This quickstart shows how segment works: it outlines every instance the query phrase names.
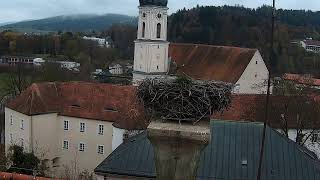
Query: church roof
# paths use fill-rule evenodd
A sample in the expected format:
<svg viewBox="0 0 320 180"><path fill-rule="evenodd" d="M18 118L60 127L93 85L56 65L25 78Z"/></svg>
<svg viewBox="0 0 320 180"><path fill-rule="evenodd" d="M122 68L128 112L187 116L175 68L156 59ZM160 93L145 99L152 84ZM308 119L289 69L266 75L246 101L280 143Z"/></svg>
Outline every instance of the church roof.
<svg viewBox="0 0 320 180"><path fill-rule="evenodd" d="M150 5L155 6L165 6L166 8L168 1L169 0L139 0L140 4L140 6L146 6Z"/></svg>
<svg viewBox="0 0 320 180"><path fill-rule="evenodd" d="M196 79L207 80L214 80L235 83L239 80L241 76L257 51L257 49L251 49L234 47L220 46L205 45L193 44L171 43L170 42L169 55L172 61L174 61L177 67L177 73L184 73Z"/></svg>

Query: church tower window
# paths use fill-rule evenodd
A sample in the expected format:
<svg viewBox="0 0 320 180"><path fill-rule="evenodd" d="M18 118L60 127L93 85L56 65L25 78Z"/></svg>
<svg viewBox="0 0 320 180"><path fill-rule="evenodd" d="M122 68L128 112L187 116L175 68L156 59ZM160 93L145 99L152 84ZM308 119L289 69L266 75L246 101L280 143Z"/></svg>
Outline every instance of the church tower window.
<svg viewBox="0 0 320 180"><path fill-rule="evenodd" d="M142 30L142 36L144 39L145 35L145 30L146 26L144 21L143 23L142 27L143 25Z"/></svg>
<svg viewBox="0 0 320 180"><path fill-rule="evenodd" d="M160 38L161 36L161 24L159 22L157 25L157 38Z"/></svg>

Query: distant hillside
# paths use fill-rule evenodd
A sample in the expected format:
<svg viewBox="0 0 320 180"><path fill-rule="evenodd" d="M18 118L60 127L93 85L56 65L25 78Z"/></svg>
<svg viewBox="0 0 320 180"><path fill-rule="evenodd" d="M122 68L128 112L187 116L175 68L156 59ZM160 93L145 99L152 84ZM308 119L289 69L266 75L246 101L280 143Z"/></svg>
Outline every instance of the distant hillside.
<svg viewBox="0 0 320 180"><path fill-rule="evenodd" d="M22 31L26 30L27 32L34 31L36 32L41 31L90 31L94 30L97 31L104 30L111 26L112 24L116 23L135 24L137 20L133 17L124 15L114 14L97 15L83 14L75 15L60 16L48 18L37 20L26 21L5 25L0 27L0 30L10 29L13 30Z"/></svg>

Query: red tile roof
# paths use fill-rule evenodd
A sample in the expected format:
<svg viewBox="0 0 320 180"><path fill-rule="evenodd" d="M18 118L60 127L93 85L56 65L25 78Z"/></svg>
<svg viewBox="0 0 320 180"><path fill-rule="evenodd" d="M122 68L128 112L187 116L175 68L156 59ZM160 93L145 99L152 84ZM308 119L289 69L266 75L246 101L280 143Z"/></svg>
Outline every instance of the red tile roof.
<svg viewBox="0 0 320 180"><path fill-rule="evenodd" d="M50 113L58 113L59 115L89 119L100 120L114 122L114 126L125 129L142 129L146 127L147 123L141 123L146 119L143 115L143 109L140 105L135 95L136 89L134 86L123 86L107 84L76 82L72 82L68 83L41 83L33 84L19 96L7 104L7 107L14 110L27 115L36 115Z"/></svg>
<svg viewBox="0 0 320 180"><path fill-rule="evenodd" d="M253 121L251 122L264 122L265 111L266 101L266 95L233 95L231 105L229 109L221 114L217 114L212 117L213 119L226 120ZM270 96L269 117L270 126L274 128L281 128L280 117L281 113L285 113L285 106L295 106L296 109L304 107L298 105L307 101L308 101L314 106L312 107L319 109L320 101L320 97L318 96L300 97L302 96ZM310 110L310 123L305 125L305 128L320 128L320 111L315 109L307 109ZM296 111L290 111L286 113L288 118L288 128L297 128L298 126L296 119L298 110Z"/></svg>
<svg viewBox="0 0 320 180"><path fill-rule="evenodd" d="M320 41L312 40L304 40L304 43L308 46L320 46Z"/></svg>
<svg viewBox="0 0 320 180"><path fill-rule="evenodd" d="M114 126L124 129L145 129L149 125L143 109L135 95L136 89L134 86L122 86L107 84L76 82L70 83L42 83L34 84L6 106L10 108L27 115L33 115L56 112L61 115L66 116L114 122ZM248 121L253 121L264 122L265 99L265 95L233 95L230 108L221 114L212 115L212 119ZM275 128L280 128L279 115L273 110L282 109L284 105L301 101L307 100L297 96L271 96L270 99L272 109L269 114L270 120L270 125ZM297 127L296 118L296 114L292 113L288 113L289 119L289 127L293 128ZM311 116L316 126L320 128L320 111L318 111ZM307 98L309 102L319 105L320 97L315 95Z"/></svg>
<svg viewBox="0 0 320 180"><path fill-rule="evenodd" d="M239 79L257 51L256 49L251 49L232 47L219 46L205 45L191 44L171 43L169 50L169 55L173 61L177 64L178 69L178 73L184 73L196 79L209 80L226 81L224 82L236 83Z"/></svg>
<svg viewBox="0 0 320 180"><path fill-rule="evenodd" d="M11 173L0 172L0 180L60 180L58 179L48 178L40 177L36 177L34 178L33 176L25 175L21 174Z"/></svg>
<svg viewBox="0 0 320 180"><path fill-rule="evenodd" d="M283 77L284 80L287 80L296 82L300 84L311 85L316 86L320 86L320 79L316 79L311 77L309 77L305 75L295 74L284 74Z"/></svg>

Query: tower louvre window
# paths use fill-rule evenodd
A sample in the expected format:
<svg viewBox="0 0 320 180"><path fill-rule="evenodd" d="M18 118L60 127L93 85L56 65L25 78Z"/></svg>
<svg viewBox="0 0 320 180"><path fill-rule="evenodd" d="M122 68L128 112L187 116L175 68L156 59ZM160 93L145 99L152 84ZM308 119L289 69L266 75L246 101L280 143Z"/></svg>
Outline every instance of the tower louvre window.
<svg viewBox="0 0 320 180"><path fill-rule="evenodd" d="M157 38L160 38L161 36L161 24L159 22L157 25Z"/></svg>
<svg viewBox="0 0 320 180"><path fill-rule="evenodd" d="M145 35L145 30L146 26L144 21L142 25L143 26L142 29L142 36L144 39Z"/></svg>

